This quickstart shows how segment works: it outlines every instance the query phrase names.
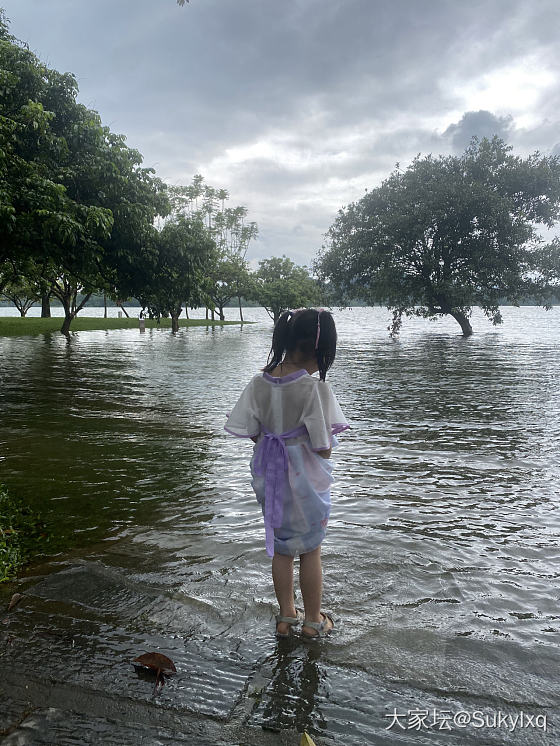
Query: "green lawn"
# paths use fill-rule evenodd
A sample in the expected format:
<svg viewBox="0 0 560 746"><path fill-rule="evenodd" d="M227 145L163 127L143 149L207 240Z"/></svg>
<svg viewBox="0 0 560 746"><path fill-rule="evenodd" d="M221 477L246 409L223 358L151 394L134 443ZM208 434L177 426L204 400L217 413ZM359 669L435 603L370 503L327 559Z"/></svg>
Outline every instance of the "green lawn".
<svg viewBox="0 0 560 746"><path fill-rule="evenodd" d="M60 331L63 321L62 317L40 318L0 317L0 336L11 336L34 335ZM72 323L70 332L78 331L124 329L139 329L139 318L110 318L84 317L78 316ZM180 327L239 324L239 321L215 321L203 319L179 319ZM161 319L160 328L171 328L171 319ZM156 320L146 319L146 329L158 327Z"/></svg>

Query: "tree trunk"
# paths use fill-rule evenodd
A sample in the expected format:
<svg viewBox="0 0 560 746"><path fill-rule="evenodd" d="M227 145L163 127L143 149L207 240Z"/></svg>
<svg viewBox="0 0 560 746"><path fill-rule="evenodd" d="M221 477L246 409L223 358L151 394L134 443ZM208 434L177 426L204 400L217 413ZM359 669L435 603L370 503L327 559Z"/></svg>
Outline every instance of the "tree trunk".
<svg viewBox="0 0 560 746"><path fill-rule="evenodd" d="M209 310L207 306L206 308L206 313L205 317L207 321L209 318Z"/></svg>
<svg viewBox="0 0 560 746"><path fill-rule="evenodd" d="M104 293L104 317L106 320L107 316L107 295L105 291Z"/></svg>
<svg viewBox="0 0 560 746"><path fill-rule="evenodd" d="M47 293L42 295L41 301L42 305L41 312L41 318L51 318L50 299L50 295L51 294Z"/></svg>
<svg viewBox="0 0 560 746"><path fill-rule="evenodd" d="M63 305L65 316L60 332L69 337L70 326L72 321L87 302L91 296L91 292L86 294L78 306L76 305L78 290L77 286L72 284L63 277L61 283L57 283L53 288L53 292Z"/></svg>
<svg viewBox="0 0 560 746"><path fill-rule="evenodd" d="M242 309L241 300L241 296L238 296L238 300L240 319L243 324L244 321Z"/></svg>
<svg viewBox="0 0 560 746"><path fill-rule="evenodd" d="M211 319L212 321L215 320L215 311L213 308L211 311Z"/></svg>
<svg viewBox="0 0 560 746"><path fill-rule="evenodd" d="M121 309L125 315L127 319L131 317L129 315L124 307L121 302L118 302L117 304Z"/></svg>
<svg viewBox="0 0 560 746"><path fill-rule="evenodd" d="M63 324L61 328L61 333L67 336L69 336L69 332L71 323L74 317L74 316L71 312L65 311L66 314L64 320Z"/></svg>
<svg viewBox="0 0 560 746"><path fill-rule="evenodd" d="M225 316L223 308L223 306L219 306L219 312L218 310L220 320L223 321L225 320Z"/></svg>
<svg viewBox="0 0 560 746"><path fill-rule="evenodd" d="M463 334L463 336L467 337L473 335L473 330L468 318L460 311L453 311L449 314L460 324Z"/></svg>
<svg viewBox="0 0 560 746"><path fill-rule="evenodd" d="M175 333L179 331L179 317L182 311L182 306L180 305L170 313L172 326L171 329L172 333Z"/></svg>

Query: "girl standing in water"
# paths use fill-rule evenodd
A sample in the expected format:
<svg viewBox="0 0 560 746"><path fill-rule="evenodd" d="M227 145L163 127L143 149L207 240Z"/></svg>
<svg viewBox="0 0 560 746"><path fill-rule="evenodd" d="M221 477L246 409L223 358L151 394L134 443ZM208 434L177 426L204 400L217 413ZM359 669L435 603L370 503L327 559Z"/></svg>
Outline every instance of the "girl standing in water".
<svg viewBox="0 0 560 746"><path fill-rule="evenodd" d="M333 481L331 451L337 444L335 435L349 426L325 377L335 358L337 335L332 315L322 309L301 309L283 313L274 329L271 349L266 367L249 382L229 416L225 428L230 434L251 439L255 442L251 461L252 485L264 515L267 554L272 557L272 575L280 612L276 617L276 633L278 637L289 637L295 627L302 621L302 635L310 638L326 636L333 628L333 619L321 610L322 586L321 544L324 538L330 511L330 488ZM294 606L293 560L298 554L300 558L299 578L306 616L301 620ZM318 370L319 378L312 376Z"/></svg>

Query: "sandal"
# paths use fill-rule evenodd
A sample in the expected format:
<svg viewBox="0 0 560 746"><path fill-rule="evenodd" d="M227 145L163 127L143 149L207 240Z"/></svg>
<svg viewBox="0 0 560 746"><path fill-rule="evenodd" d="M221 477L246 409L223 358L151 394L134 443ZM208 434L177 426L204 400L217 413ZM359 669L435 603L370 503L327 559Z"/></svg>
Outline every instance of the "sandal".
<svg viewBox="0 0 560 746"><path fill-rule="evenodd" d="M320 612L323 619L321 622L315 622L304 620L302 626L303 627L308 627L316 630L317 634L312 634L314 635L304 633L302 628L302 637L311 640L323 638L329 635L334 627L334 621L330 614L324 612ZM327 621L331 621L331 625L327 630Z"/></svg>
<svg viewBox="0 0 560 746"><path fill-rule="evenodd" d="M288 617L280 615L275 615L276 625L276 637L280 639L284 639L289 638L293 635L293 627L299 625L302 621L303 614L299 610L296 610L297 616L295 617ZM278 633L278 623L285 623L290 625L288 633Z"/></svg>

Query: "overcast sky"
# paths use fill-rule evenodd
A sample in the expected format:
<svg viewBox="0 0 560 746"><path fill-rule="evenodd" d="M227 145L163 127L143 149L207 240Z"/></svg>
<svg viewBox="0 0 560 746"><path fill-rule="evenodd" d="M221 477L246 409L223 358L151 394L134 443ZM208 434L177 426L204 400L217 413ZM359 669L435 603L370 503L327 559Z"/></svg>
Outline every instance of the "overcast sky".
<svg viewBox="0 0 560 746"><path fill-rule="evenodd" d="M472 135L503 135L519 154L560 152L560 112L559 55L560 3L556 0L253 0L193 0L182 8L173 0L0 0L11 23L11 31L51 67L76 74L82 103L97 110L111 130L125 134L129 145L139 149L160 177L173 184L188 184L195 173L202 173L209 184L230 191L230 205L244 204L261 232L247 254L251 260L284 253L299 263L310 263L338 209L380 183L398 162L405 167L416 154L461 152Z"/></svg>

